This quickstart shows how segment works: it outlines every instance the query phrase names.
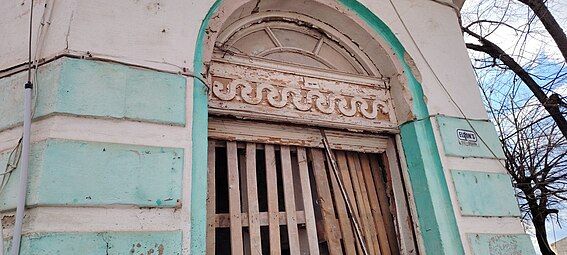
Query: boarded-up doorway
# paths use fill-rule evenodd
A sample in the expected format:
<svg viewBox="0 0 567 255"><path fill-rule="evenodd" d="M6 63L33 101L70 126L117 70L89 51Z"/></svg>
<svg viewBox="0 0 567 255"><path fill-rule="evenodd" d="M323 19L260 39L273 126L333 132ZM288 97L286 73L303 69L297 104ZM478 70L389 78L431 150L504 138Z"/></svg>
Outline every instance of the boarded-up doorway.
<svg viewBox="0 0 567 255"><path fill-rule="evenodd" d="M244 121L212 120L210 124L208 214L209 226L207 240L209 254L361 254L361 246L356 240L354 229L335 177L315 129L248 122ZM398 242L393 217L392 194L388 183L389 169L384 137L348 136L343 132L328 132L339 168L340 176L354 210L354 216L361 226L362 233L370 254L398 254Z"/></svg>
<svg viewBox="0 0 567 255"><path fill-rule="evenodd" d="M299 13L275 11L245 15L224 26L216 40L212 59L207 65L207 79L209 86L209 130L208 219L207 250L209 254L361 254L362 243L368 247L368 254L400 254L402 249L415 251L407 200L396 158L393 137L399 131L390 90L391 80L375 65L379 59L370 59L360 46L342 33L320 21ZM331 150L324 150L321 129L326 131ZM332 170L327 153L337 159L337 171ZM360 227L353 227L353 218Z"/></svg>

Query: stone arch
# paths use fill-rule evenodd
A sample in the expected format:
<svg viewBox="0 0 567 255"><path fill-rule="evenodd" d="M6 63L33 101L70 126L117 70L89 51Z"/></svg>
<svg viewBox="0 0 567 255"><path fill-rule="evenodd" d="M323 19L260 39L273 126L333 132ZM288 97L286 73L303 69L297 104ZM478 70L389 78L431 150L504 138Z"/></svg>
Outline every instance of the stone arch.
<svg viewBox="0 0 567 255"><path fill-rule="evenodd" d="M298 13L309 17L328 27L327 30L339 30L345 38L339 38L339 40L353 42L350 48L363 54L381 71L370 75L388 77L392 86L393 97L397 98L396 103L396 116L400 116L399 123L403 123L412 119L428 115L427 110L419 103L423 98L420 84L415 77L420 77L412 72L418 72L414 65L407 64L406 59L411 59L403 47L383 22L377 19L379 27L375 27L377 22L366 20L364 15L358 15L353 7L354 2L362 7L357 1L320 0L316 1L284 1L270 0L261 2L260 10L269 10L266 15L274 15L274 11L282 10L288 13ZM211 10L215 9L214 14L210 13L210 19L204 22L206 33L202 38L202 50L195 55L195 73L206 76L206 68L212 57L212 53L221 31L225 30L228 25L238 21L245 16L250 16L254 10L257 1L243 0L221 2L217 1ZM310 10L308 15L301 10ZM394 43L388 41L394 39Z"/></svg>
<svg viewBox="0 0 567 255"><path fill-rule="evenodd" d="M270 58L273 53L286 53L290 54L301 53L320 63L323 68L336 70L341 66L345 72L373 76L383 77L372 61L353 41L333 27L321 21L303 14L293 12L269 11L250 15L240 19L223 28L217 39L215 47L222 50L232 50L243 51L236 47L244 46L251 40L255 40L257 44L263 42L257 42L264 37L264 49L256 49L242 53L266 58ZM297 38L287 38L292 36L299 37L303 44L287 44ZM324 47L333 52L325 55L320 52ZM335 60L327 58L336 56ZM277 38L281 36L283 40Z"/></svg>
<svg viewBox="0 0 567 255"><path fill-rule="evenodd" d="M415 194L416 207L420 228L428 230L420 232L427 254L464 254L440 159L421 85L416 76L420 78L416 67L400 42L388 27L373 13L358 1L350 0L276 1L267 1L268 8L272 4L281 4L280 8L293 12L301 12L306 9L310 9L310 16L330 25L341 31L350 31L347 35L352 41L366 41L358 36L367 36L368 42L365 46L358 45L370 59L385 59L385 62L376 64L385 76L394 79L397 84L392 83L392 92L395 98L396 114L399 118L402 142L411 183L414 190L419 189L420 194ZM224 26L244 16L257 12L257 1L242 0L228 1L217 0L211 8L202 24L198 38L194 61L194 71L197 77L205 75L219 33ZM205 211L207 167L206 162L193 160L191 211L191 254L203 254L204 250L206 215ZM207 92L201 78L196 78L194 82L193 133L193 158L206 158L207 146ZM313 4L321 8L310 8L304 4ZM325 10L338 15L324 15Z"/></svg>

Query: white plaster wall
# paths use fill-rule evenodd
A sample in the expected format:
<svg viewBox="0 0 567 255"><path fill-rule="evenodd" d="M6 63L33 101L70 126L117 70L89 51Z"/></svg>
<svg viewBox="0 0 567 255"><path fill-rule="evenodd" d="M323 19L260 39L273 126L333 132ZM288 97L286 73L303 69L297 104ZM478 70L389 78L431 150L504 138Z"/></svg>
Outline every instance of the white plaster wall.
<svg viewBox="0 0 567 255"><path fill-rule="evenodd" d="M46 15L50 22L45 33L41 57L49 58L61 53L89 54L96 57L104 57L125 62L147 66L170 71L191 71L196 37L203 19L214 0L191 1L177 0L162 1L158 0L130 0L126 1L100 0L83 1L77 0L38 0L35 10L34 34L38 34L40 20L44 13L44 3L53 3L53 10L50 17ZM452 8L432 1L418 0L393 0L416 45L401 23L389 0L361 0L390 27L416 62L423 78L423 86L431 114L443 114L455 116L463 116L433 75L436 74L453 99L461 108L467 117L475 119L487 119L461 34L456 14ZM26 62L27 57L27 24L29 16L29 0L22 0L0 6L0 31L5 35L0 50L0 70Z"/></svg>
<svg viewBox="0 0 567 255"><path fill-rule="evenodd" d="M453 8L430 1L416 0L397 0L393 1L403 21L411 34L411 37L402 25L389 0L361 0L389 26L415 61L423 79L422 85L426 96L430 114L442 114L463 117L442 87L436 79L434 73L438 76L440 81L468 118L477 119L488 119L484 108L465 46L460 29L457 15Z"/></svg>
<svg viewBox="0 0 567 255"><path fill-rule="evenodd" d="M41 42L42 52L39 58L47 58L66 53L101 57L174 72L191 72L193 68L193 58L196 39L202 21L214 0L189 1L183 0L160 1L156 0L36 0L33 46L37 47L36 40L42 15L46 17L45 39ZM437 75L454 100L459 104L467 117L477 119L487 118L463 41L456 15L450 7L424 0L395 0L396 7L414 39L415 44L406 31L388 0L360 0L390 27L413 58L421 73L430 113L462 116L434 76ZM191 161L190 126L162 128L148 124L135 124L119 121L78 119L65 117L56 117L40 122L34 127L38 130L51 130L34 139L51 135L58 137L164 146L183 141L186 155L184 183L184 191L190 190L190 171ZM27 62L27 43L30 0L8 1L0 7L0 71ZM487 229L500 226L499 231L521 232L519 225L514 222L498 222L464 218L456 213L463 239L466 228ZM20 130L14 129L0 134L0 151L7 149L18 139ZM443 157L444 168L478 165L468 160ZM171 220L171 228L182 223L185 234L189 231L188 218L185 214ZM104 129L110 132L92 136L75 132L71 127L91 130L95 133ZM188 121L191 113L191 86L188 86ZM53 3L53 10L44 14L45 3ZM190 206L189 194L185 192L183 206ZM149 136L157 137L158 133L166 136L158 142ZM184 249L188 248L188 234L185 240ZM455 194L451 193L455 202ZM126 125L128 132L124 133Z"/></svg>

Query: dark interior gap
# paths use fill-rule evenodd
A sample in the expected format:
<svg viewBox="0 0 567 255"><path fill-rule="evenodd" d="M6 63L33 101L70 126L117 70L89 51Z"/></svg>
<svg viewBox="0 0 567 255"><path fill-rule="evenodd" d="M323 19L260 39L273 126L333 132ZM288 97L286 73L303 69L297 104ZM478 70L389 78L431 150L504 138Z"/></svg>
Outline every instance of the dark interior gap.
<svg viewBox="0 0 567 255"><path fill-rule="evenodd" d="M266 179L266 165L265 150L261 150L257 149L256 152L256 158L257 180L257 190L258 194L259 212L268 212L268 203L267 192L268 194Z"/></svg>
<svg viewBox="0 0 567 255"><path fill-rule="evenodd" d="M216 147L215 154L215 189L216 195L215 199L216 207L216 213L229 213L228 183L228 177L227 156L227 152L226 147Z"/></svg>
<svg viewBox="0 0 567 255"><path fill-rule="evenodd" d="M277 176L277 183L278 203L278 209L281 213L281 211L285 211L285 204L284 195L283 184L282 167L281 152L279 149L275 151L276 170Z"/></svg>

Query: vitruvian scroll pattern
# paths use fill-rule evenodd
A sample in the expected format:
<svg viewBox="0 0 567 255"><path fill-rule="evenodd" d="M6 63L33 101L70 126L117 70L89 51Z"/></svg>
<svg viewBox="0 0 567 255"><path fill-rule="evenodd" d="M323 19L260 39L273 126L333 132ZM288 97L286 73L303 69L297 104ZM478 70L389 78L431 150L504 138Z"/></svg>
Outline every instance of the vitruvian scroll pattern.
<svg viewBox="0 0 567 255"><path fill-rule="evenodd" d="M380 130L395 131L397 127L393 112L387 81L376 78L353 76L345 76L341 73L331 73L314 70L306 70L299 68L291 69L280 66L246 65L213 61L209 70L209 81L211 85L209 95L209 112L215 115L228 115L241 118L262 120L279 122L279 121L328 127L367 130Z"/></svg>
<svg viewBox="0 0 567 255"><path fill-rule="evenodd" d="M240 79L236 79L224 84L217 80L213 82L212 93L216 98L225 101L231 101L238 97L244 102L248 104L257 105L263 102L267 102L271 107L282 108L288 105L293 105L298 111L311 111L316 110L325 114L340 114L350 117L354 116L358 113L368 119L376 119L379 113L388 114L388 110L386 102L378 99L365 99L360 96L349 96L330 93L326 93L316 90L310 90L291 87L278 87L265 82L256 84Z"/></svg>

